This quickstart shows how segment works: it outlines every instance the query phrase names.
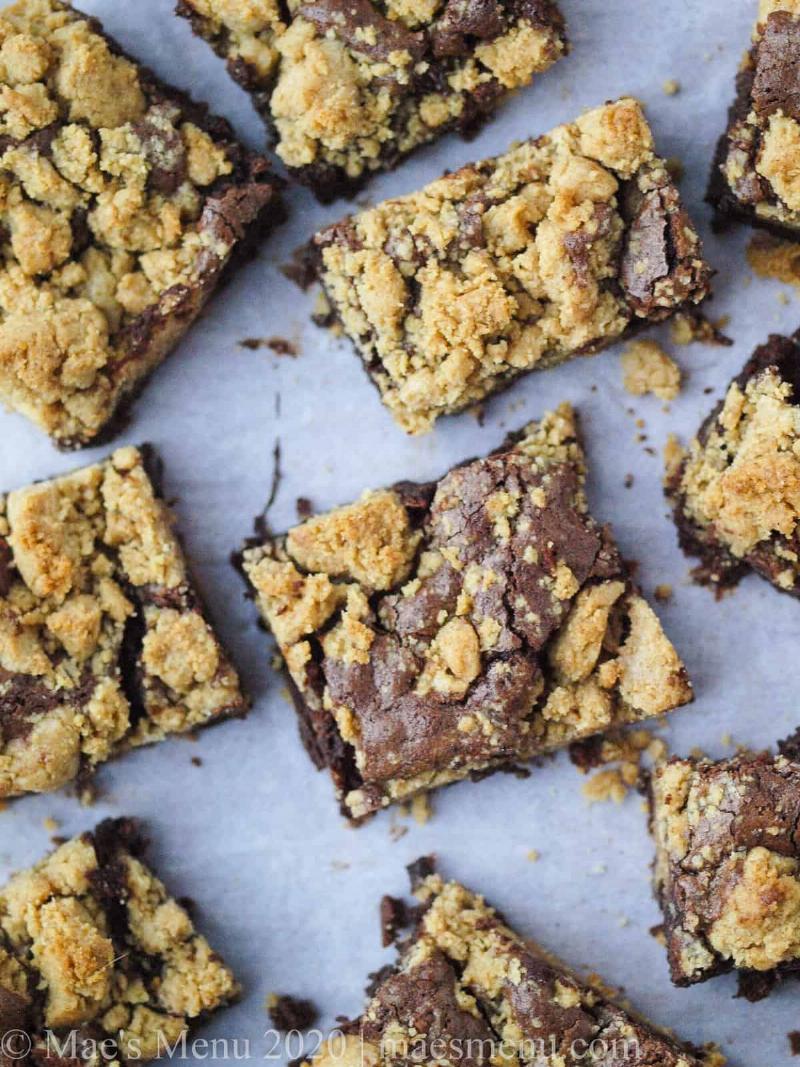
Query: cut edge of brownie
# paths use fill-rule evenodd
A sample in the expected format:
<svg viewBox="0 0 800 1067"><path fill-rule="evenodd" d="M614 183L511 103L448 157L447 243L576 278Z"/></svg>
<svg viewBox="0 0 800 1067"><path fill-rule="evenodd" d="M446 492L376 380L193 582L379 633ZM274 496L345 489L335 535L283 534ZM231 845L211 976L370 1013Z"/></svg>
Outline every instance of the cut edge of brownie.
<svg viewBox="0 0 800 1067"><path fill-rule="evenodd" d="M757 548L742 558L736 556L715 534L712 528L704 528L692 521L686 510L687 495L680 487L689 458L689 450L684 448L679 462L667 472L664 485L665 494L672 508L672 516L677 530L679 546L685 555L698 558L701 562L692 569L692 576L697 584L715 589L719 597L736 586L752 571L768 581L779 591L800 598L800 582L793 589L780 586L773 579L769 546L775 542L775 536L763 547ZM781 380L792 386L792 405L800 407L800 329L789 337L772 333L765 343L758 346L741 371L727 386L725 395L735 383L743 392L750 381L769 368L775 368ZM697 434L697 441L704 446L724 407L725 401L723 396L704 420Z"/></svg>

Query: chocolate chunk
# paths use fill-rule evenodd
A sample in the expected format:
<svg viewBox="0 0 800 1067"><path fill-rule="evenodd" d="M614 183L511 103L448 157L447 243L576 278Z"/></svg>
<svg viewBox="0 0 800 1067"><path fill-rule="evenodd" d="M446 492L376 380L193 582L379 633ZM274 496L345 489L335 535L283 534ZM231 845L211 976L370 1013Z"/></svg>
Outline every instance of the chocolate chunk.
<svg viewBox="0 0 800 1067"><path fill-rule="evenodd" d="M434 53L438 56L449 56L458 55L470 50L471 46L466 37L472 37L482 40L492 39L501 35L507 27L506 16L502 6L497 0L448 0L443 12L433 29L432 34Z"/></svg>
<svg viewBox="0 0 800 1067"><path fill-rule="evenodd" d="M652 304L655 284L670 273L670 264L668 253L668 220L663 201L661 190L656 189L645 194L634 214L628 230L622 259L620 279L626 294L636 304L648 309Z"/></svg>
<svg viewBox="0 0 800 1067"><path fill-rule="evenodd" d="M432 854L419 857L406 867L412 891L416 891L417 889L427 878L436 873L436 856Z"/></svg>
<svg viewBox="0 0 800 1067"><path fill-rule="evenodd" d="M382 944L384 948L394 943L400 930L407 926L409 921L409 910L403 900L385 894L380 901L380 920Z"/></svg>
<svg viewBox="0 0 800 1067"><path fill-rule="evenodd" d="M187 153L182 137L174 125L176 114L176 108L165 103L151 108L144 120L134 125L133 130L141 142L150 171L148 181L149 187L155 192L170 195L178 189L186 179L188 171Z"/></svg>

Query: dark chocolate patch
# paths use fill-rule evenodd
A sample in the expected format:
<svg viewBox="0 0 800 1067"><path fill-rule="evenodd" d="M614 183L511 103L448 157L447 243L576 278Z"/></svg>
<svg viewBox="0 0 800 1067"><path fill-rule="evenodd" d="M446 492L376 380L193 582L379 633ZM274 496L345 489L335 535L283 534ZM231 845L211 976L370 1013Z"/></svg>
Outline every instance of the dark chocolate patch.
<svg viewBox="0 0 800 1067"><path fill-rule="evenodd" d="M303 1031L311 1028L320 1016L315 1004L311 1000L297 998L290 995L281 994L270 998L268 1009L271 1021L276 1029L286 1032L295 1031Z"/></svg>
<svg viewBox="0 0 800 1067"><path fill-rule="evenodd" d="M776 11L769 15L755 49L755 71L752 90L753 105L758 114L765 117L779 111L794 119L800 119L800 20L787 11Z"/></svg>

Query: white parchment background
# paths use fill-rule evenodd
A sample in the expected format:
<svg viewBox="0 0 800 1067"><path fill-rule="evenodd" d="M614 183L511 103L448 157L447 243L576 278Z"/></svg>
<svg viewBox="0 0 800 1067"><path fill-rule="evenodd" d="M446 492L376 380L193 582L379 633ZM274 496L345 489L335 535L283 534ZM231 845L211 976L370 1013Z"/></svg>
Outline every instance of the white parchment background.
<svg viewBox="0 0 800 1067"><path fill-rule="evenodd" d="M525 935L534 936L574 965L600 972L652 1018L697 1042L717 1039L740 1067L782 1067L791 1061L786 1031L800 1028L800 985L789 985L764 1004L734 1000L735 980L727 976L686 992L670 987L663 950L647 932L660 919L649 888L650 844L639 799L589 808L580 793L582 778L563 755L522 781L506 776L449 788L435 796L433 820L394 842L389 814L354 832L337 814L328 778L314 771L298 740L295 719L269 666L270 647L227 557L247 535L269 492L274 441L283 443L284 476L271 518L277 529L292 523L299 494L321 509L353 499L365 487L437 476L455 461L490 450L507 432L566 398L580 406L591 464L591 497L596 516L611 520L624 553L640 560L644 590L670 581L676 594L660 611L694 678L697 703L671 717L667 738L678 753L697 745L717 756L725 755L724 733L747 745L767 746L800 723L800 605L753 577L720 603L691 584L660 492L661 463L636 442L635 416L646 419L647 444L660 451L669 430L689 436L750 352L769 333L798 327L798 298L779 285L752 279L744 257L746 230L716 239L702 198L714 146L732 96L734 74L755 14L755 0L564 0L573 55L509 103L473 145L449 138L369 188L372 200L414 189L460 163L504 150L511 140L539 133L606 99L633 92L646 102L662 154L685 160L684 194L718 270L714 314L730 314L734 349L694 346L677 350L689 382L668 415L654 397L635 402L622 389L618 350L527 379L490 404L483 429L471 415L445 421L428 437L410 440L394 427L348 346L308 323L312 302L283 277L278 267L316 228L346 213L343 202L322 209L302 190L288 192L292 218L216 302L149 385L119 443L152 441L166 460L166 478L200 582L255 701L250 718L206 732L196 744L178 740L126 758L100 772L101 800L89 811L67 796L22 799L0 814L0 877L35 860L50 847L45 817L58 818L63 835L78 833L103 817L130 814L145 819L153 840L153 860L173 891L197 900L201 926L234 966L246 989L241 1003L214 1021L204 1036L249 1040L254 1060L269 1052L264 999L271 990L313 997L328 1027L338 1013L358 1014L366 975L391 958L380 947L376 905L382 893L405 890L404 864L422 853L436 851L444 871L487 893ZM263 130L244 93L229 80L223 66L172 12L169 0L83 0L127 48L166 78L212 103L253 147L263 145ZM9 489L101 457L107 449L62 456L22 417L0 413L0 486ZM302 353L296 360L238 347L240 338L274 335L296 340ZM662 93L667 78L681 82L679 96ZM636 475L633 489L622 487L626 472ZM525 860L531 848L542 854L536 865Z"/></svg>

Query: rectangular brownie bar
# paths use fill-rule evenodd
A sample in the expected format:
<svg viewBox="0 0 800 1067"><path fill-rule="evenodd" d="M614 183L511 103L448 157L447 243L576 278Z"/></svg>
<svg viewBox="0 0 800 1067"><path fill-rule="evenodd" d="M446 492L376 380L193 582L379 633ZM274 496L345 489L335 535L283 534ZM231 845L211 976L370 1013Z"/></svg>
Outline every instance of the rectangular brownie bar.
<svg viewBox="0 0 800 1067"><path fill-rule="evenodd" d="M0 798L57 789L123 750L192 730L248 709L237 675L204 613L174 529L174 521L146 467L144 454L128 446L101 463L0 496Z"/></svg>
<svg viewBox="0 0 800 1067"><path fill-rule="evenodd" d="M243 255L282 215L276 184L266 160L238 145L229 126L125 56L96 22L58 0L21 0L0 14L0 400L33 420L63 448L93 444L112 434L114 417L188 330L235 256Z"/></svg>
<svg viewBox="0 0 800 1067"><path fill-rule="evenodd" d="M800 146L800 5L797 0L760 0L758 20L753 32L751 48L745 57L737 76L735 101L729 113L728 128L720 140L712 172L708 195L720 221L730 218L739 219L783 237L797 240L800 236L800 176L796 164Z"/></svg>
<svg viewBox="0 0 800 1067"><path fill-rule="evenodd" d="M590 516L584 492L585 462L572 409L565 405L512 436L491 456L459 465L437 482L424 485L402 483L386 490L365 493L358 502L309 519L280 537L257 537L243 552L242 565L266 624L273 631L286 665L306 745L316 765L330 769L344 813L356 821L384 807L446 783L527 760L615 726L661 714L691 700L693 694L684 667L651 608L636 591L609 531Z"/></svg>
<svg viewBox="0 0 800 1067"><path fill-rule="evenodd" d="M800 333L790 338L773 335L756 351L686 450L676 446L668 448L666 492L672 506L682 548L687 554L701 557L701 564L693 573L697 581L720 590L734 585L751 569L782 591L800 597Z"/></svg>
<svg viewBox="0 0 800 1067"><path fill-rule="evenodd" d="M6 1034L3 1063L32 1067L47 1063L72 1064L102 1062L73 1053L57 1054L73 1036L78 1051L85 1041L109 1042L104 1062L132 1063L152 1060L176 1045L187 1031L233 1000L240 990L231 972L196 929L186 909L168 895L165 887L143 863L144 841L135 824L129 819L103 821L95 830L66 843L33 868L15 875L0 891L0 1033Z"/></svg>
<svg viewBox="0 0 800 1067"><path fill-rule="evenodd" d="M340 195L351 196L376 172L391 169L407 154L453 129L469 137L495 111L503 97L555 63L568 51L563 20L554 0L324 0L253 3L248 0L179 0L177 9L226 61L231 74L250 94L272 133L278 153L294 178L309 186L325 203Z"/></svg>
<svg viewBox="0 0 800 1067"><path fill-rule="evenodd" d="M521 143L504 155L459 169L416 193L383 203L318 232L312 244L312 259L337 321L354 344L393 418L409 433L427 432L439 416L471 407L524 373L592 353L678 311L691 309L709 294L710 271L702 257L701 244L664 162L655 155L652 134L638 101L625 99L596 109L542 137Z"/></svg>
<svg viewBox="0 0 800 1067"><path fill-rule="evenodd" d="M655 770L651 784L651 821L656 844L655 888L663 910L668 957L672 981L686 987L735 968L759 979L762 996L769 989L769 980L800 968L800 764L784 756L742 754L719 762L703 759L673 759Z"/></svg>
<svg viewBox="0 0 800 1067"><path fill-rule="evenodd" d="M402 943L398 963L378 973L362 1017L343 1025L344 1034L331 1039L312 1062L315 1067L375 1067L379 1064L437 1063L455 1067L488 1067L501 1063L556 1067L583 1064L636 1067L711 1067L725 1062L718 1054L693 1048L616 1004L607 991L580 981L570 970L533 942L521 939L483 899L455 882L445 883L434 873L417 885L421 915L412 934Z"/></svg>

